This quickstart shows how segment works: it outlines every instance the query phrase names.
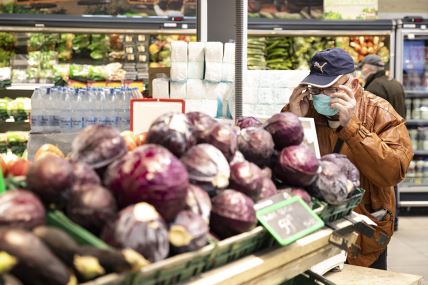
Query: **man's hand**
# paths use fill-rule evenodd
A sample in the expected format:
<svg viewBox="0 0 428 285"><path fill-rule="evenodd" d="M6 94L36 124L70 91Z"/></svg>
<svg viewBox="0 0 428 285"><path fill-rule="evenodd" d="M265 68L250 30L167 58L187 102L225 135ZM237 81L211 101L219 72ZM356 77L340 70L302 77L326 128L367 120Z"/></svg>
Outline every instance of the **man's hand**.
<svg viewBox="0 0 428 285"><path fill-rule="evenodd" d="M337 109L339 112L339 122L342 127L346 127L351 119L355 114L356 102L355 98L354 93L349 87L342 85L341 84L338 88L343 92L337 92L331 95L331 107Z"/></svg>
<svg viewBox="0 0 428 285"><path fill-rule="evenodd" d="M306 86L299 85L299 86L294 89L289 101L289 111L300 117L303 117L307 115L309 108L309 92Z"/></svg>

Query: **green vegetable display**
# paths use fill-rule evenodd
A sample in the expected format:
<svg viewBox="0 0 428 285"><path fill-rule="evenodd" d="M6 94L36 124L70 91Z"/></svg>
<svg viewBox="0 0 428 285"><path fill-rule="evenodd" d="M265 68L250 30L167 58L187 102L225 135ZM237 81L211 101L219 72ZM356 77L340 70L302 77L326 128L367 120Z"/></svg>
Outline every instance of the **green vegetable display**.
<svg viewBox="0 0 428 285"><path fill-rule="evenodd" d="M248 57L248 69L265 69L266 67L265 51L266 49L266 38L264 37L249 37L248 40L247 51Z"/></svg>

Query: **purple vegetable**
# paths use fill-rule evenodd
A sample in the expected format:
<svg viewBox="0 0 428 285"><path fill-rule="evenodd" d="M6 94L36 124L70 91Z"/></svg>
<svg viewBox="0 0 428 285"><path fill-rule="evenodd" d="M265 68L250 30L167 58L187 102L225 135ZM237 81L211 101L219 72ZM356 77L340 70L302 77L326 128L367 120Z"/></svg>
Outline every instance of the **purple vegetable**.
<svg viewBox="0 0 428 285"><path fill-rule="evenodd" d="M101 184L101 181L99 177L95 171L88 165L84 163L78 162L72 164L73 170L73 177L74 175L73 184L73 189L75 188L79 188L83 185L90 184L97 184L97 185Z"/></svg>
<svg viewBox="0 0 428 285"><path fill-rule="evenodd" d="M188 112L190 113L186 113L186 115L189 121L193 127L194 133L194 135L198 142L202 142L206 141L211 129L217 122L216 120L208 115L201 112Z"/></svg>
<svg viewBox="0 0 428 285"><path fill-rule="evenodd" d="M244 156L243 155L240 151L236 151L234 156L232 160L231 160L229 164L230 166L234 164L235 163L246 161Z"/></svg>
<svg viewBox="0 0 428 285"><path fill-rule="evenodd" d="M104 183L114 194L120 207L124 207L136 203L143 201L152 204L167 222L172 221L178 212L184 208L188 185L188 174L183 164L172 154L165 147L149 144L138 148L124 156L119 160L110 165L106 173Z"/></svg>
<svg viewBox="0 0 428 285"><path fill-rule="evenodd" d="M27 177L28 189L35 193L47 204L53 203L62 206L68 198L73 182L73 170L71 164L65 159L52 155L46 155L46 156L34 162L30 167Z"/></svg>
<svg viewBox="0 0 428 285"><path fill-rule="evenodd" d="M285 189L281 189L281 191L286 191L289 195L293 196L297 196L301 198L309 207L312 207L312 199L308 192L305 190L301 188L289 188Z"/></svg>
<svg viewBox="0 0 428 285"><path fill-rule="evenodd" d="M268 167L263 168L262 170L264 177L271 179L272 179L272 170Z"/></svg>
<svg viewBox="0 0 428 285"><path fill-rule="evenodd" d="M320 159L323 161L330 161L334 163L339 166L339 167L345 174L348 179L351 180L355 188L358 188L360 185L360 175L359 171L355 165L348 159L346 155L345 155L334 153L326 155L325 155Z"/></svg>
<svg viewBox="0 0 428 285"><path fill-rule="evenodd" d="M245 129L241 130L240 134L238 138L238 143L239 149L247 160L252 162L256 164L261 167L268 165L270 161L272 155L274 151L274 143L271 135L265 130L261 128L256 128L250 127Z"/></svg>
<svg viewBox="0 0 428 285"><path fill-rule="evenodd" d="M185 209L193 212L201 216L206 222L208 225L209 221L210 214L212 207L210 198L207 192L206 192L201 188L195 185L189 184L187 197L186 198L186 204Z"/></svg>
<svg viewBox="0 0 428 285"><path fill-rule="evenodd" d="M259 197L258 196L257 201L259 201L270 197L273 196L278 193L278 191L275 185L272 180L268 178L264 178L263 181L263 183Z"/></svg>
<svg viewBox="0 0 428 285"><path fill-rule="evenodd" d="M0 227L0 252L5 252L16 258L17 263L10 272L25 284L38 285L54 285L77 284L75 276L70 271L49 249L38 237L31 232L23 229L8 227Z"/></svg>
<svg viewBox="0 0 428 285"><path fill-rule="evenodd" d="M274 115L266 121L265 128L272 136L276 149L281 150L288 146L301 144L303 142L304 134L303 128L302 124L297 116L290 112L280 113Z"/></svg>
<svg viewBox="0 0 428 285"><path fill-rule="evenodd" d="M160 261L168 256L169 250L168 231L164 221L152 205L142 202L128 207L120 211L116 219L105 227L101 237L106 242L115 247L123 249L130 248L142 254L144 258L152 262Z"/></svg>
<svg viewBox="0 0 428 285"><path fill-rule="evenodd" d="M183 211L178 214L176 218L170 227L169 232L169 240L171 244L174 251L180 253L197 250L201 248L207 244L209 231L208 224L202 217L198 215L191 211Z"/></svg>
<svg viewBox="0 0 428 285"><path fill-rule="evenodd" d="M190 148L196 143L196 139L193 133L193 127L185 114L179 113L168 113L161 116L154 121L150 127L146 142L149 143L162 145L178 157L180 157Z"/></svg>
<svg viewBox="0 0 428 285"><path fill-rule="evenodd" d="M73 141L72 146L71 159L74 161L83 162L96 169L102 168L107 166L117 159L121 157L127 153L127 146L125 141L118 131L111 126L101 125L93 125L85 128Z"/></svg>
<svg viewBox="0 0 428 285"><path fill-rule="evenodd" d="M310 193L315 196L324 200L328 203L334 205L339 205L345 201L348 195L354 189L353 184L345 175L341 170L339 166L333 162L324 160L320 162L321 171L318 175L316 180L309 188Z"/></svg>
<svg viewBox="0 0 428 285"><path fill-rule="evenodd" d="M302 144L303 145L291 146L287 147L282 150L280 154L279 160L275 167L274 172L275 176L283 182L288 185L302 187L310 185L315 179L319 168L319 162L312 150L307 146Z"/></svg>
<svg viewBox="0 0 428 285"><path fill-rule="evenodd" d="M117 205L111 192L100 185L94 184L86 184L78 187L74 188L67 206L67 216L72 220L78 224L96 234L100 232L105 224L114 218L117 212Z"/></svg>
<svg viewBox="0 0 428 285"><path fill-rule="evenodd" d="M24 190L10 190L0 196L0 226L11 226L30 230L45 223L45 210L40 200L31 192Z"/></svg>
<svg viewBox="0 0 428 285"><path fill-rule="evenodd" d="M200 144L191 148L181 159L181 160L187 169L189 176L190 182L201 187L211 195L215 194L216 189L226 188L228 186L230 174L230 167L224 155L214 146L207 144Z"/></svg>
<svg viewBox="0 0 428 285"><path fill-rule="evenodd" d="M210 227L213 232L221 238L225 238L251 230L256 226L257 222L253 201L249 197L242 193L234 190L225 190L212 199L213 207L211 214Z"/></svg>
<svg viewBox="0 0 428 285"><path fill-rule="evenodd" d="M261 169L256 165L251 162L246 161L242 162L236 163L231 166L230 187L241 192L245 194L254 200L260 195L262 189L263 183L265 176Z"/></svg>
<svg viewBox="0 0 428 285"><path fill-rule="evenodd" d="M206 142L214 146L220 150L229 162L232 160L238 147L237 139L238 135L237 129L233 125L226 123L217 123L211 130Z"/></svg>
<svg viewBox="0 0 428 285"><path fill-rule="evenodd" d="M243 129L251 127L262 127L263 123L261 121L254 117L242 117L237 120L236 125L241 129Z"/></svg>

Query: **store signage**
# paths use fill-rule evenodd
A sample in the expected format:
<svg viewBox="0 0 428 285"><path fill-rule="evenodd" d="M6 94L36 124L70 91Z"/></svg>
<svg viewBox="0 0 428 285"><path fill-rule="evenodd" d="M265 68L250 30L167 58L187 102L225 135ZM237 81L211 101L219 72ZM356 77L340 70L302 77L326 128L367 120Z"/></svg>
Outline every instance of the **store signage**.
<svg viewBox="0 0 428 285"><path fill-rule="evenodd" d="M324 225L323 221L312 211L300 197L295 196L284 200L285 195L281 193L265 200L260 204L256 205L256 214L259 221L277 241L277 242L283 246L287 245L323 227Z"/></svg>
<svg viewBox="0 0 428 285"><path fill-rule="evenodd" d="M130 127L131 131L137 134L143 133L148 131L152 123L160 116L166 113L171 112L185 112L185 101L180 99L157 99L148 98L144 99L132 99L131 102Z"/></svg>

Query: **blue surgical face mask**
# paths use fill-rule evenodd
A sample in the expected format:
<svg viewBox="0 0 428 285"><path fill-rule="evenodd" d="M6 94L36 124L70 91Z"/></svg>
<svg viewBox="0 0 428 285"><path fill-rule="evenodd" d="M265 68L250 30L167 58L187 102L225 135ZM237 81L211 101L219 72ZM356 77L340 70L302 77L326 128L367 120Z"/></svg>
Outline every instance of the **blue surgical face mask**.
<svg viewBox="0 0 428 285"><path fill-rule="evenodd" d="M331 117L337 114L338 110L334 108L331 108L330 105L331 97L321 93L321 94L316 95L312 95L313 103L315 110L320 114L326 116Z"/></svg>

